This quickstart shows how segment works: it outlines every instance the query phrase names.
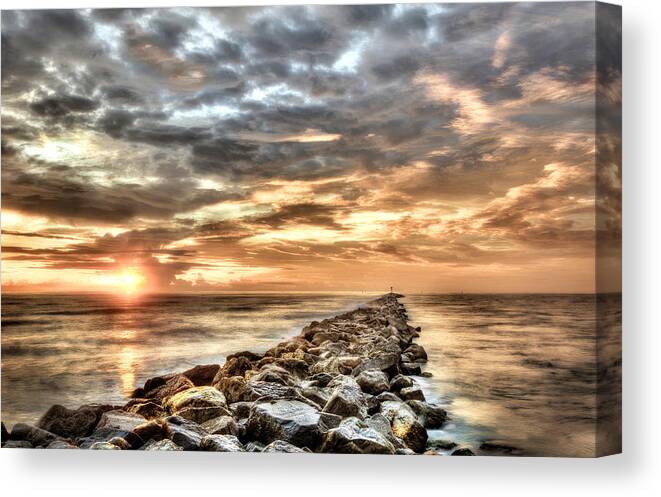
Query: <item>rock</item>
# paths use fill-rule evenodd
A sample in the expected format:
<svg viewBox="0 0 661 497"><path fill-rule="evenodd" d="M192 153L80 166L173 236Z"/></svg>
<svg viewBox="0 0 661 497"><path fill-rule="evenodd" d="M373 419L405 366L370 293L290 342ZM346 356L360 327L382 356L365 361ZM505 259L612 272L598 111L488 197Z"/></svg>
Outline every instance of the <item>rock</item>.
<svg viewBox="0 0 661 497"><path fill-rule="evenodd" d="M381 354L375 357L368 359L352 370L352 376L358 376L361 372L369 370L377 370L384 371L390 377L396 375L398 372L398 364L400 360L400 354L396 353L387 353L385 354Z"/></svg>
<svg viewBox="0 0 661 497"><path fill-rule="evenodd" d="M216 364L210 364L206 365L198 365L190 369L183 372L182 375L188 378L192 382L194 386L207 386L211 385L216 375L220 369L220 365Z"/></svg>
<svg viewBox="0 0 661 497"><path fill-rule="evenodd" d="M417 386L412 386L414 387L409 387L401 389L399 394L402 399L407 400L411 400L424 401L426 400L423 392L421 388Z"/></svg>
<svg viewBox="0 0 661 497"><path fill-rule="evenodd" d="M89 436L77 439L76 442L81 449L89 449L94 443L101 442L107 442L116 437L125 437L130 436L130 432L113 428L107 427L105 428L96 428Z"/></svg>
<svg viewBox="0 0 661 497"><path fill-rule="evenodd" d="M276 440L282 440L300 447L306 446L312 449L316 448L321 440L322 423L319 411L309 405L297 400L275 400L256 404L252 408L248 421L247 432L251 438L268 444Z"/></svg>
<svg viewBox="0 0 661 497"><path fill-rule="evenodd" d="M314 382L315 386L322 388L326 387L334 378L334 375L324 372L323 372L312 375L309 381Z"/></svg>
<svg viewBox="0 0 661 497"><path fill-rule="evenodd" d="M382 434L357 418L352 417L343 420L339 427L330 430L324 434L321 452L325 452L355 454L395 454L395 448Z"/></svg>
<svg viewBox="0 0 661 497"><path fill-rule="evenodd" d="M98 423L103 413L114 408L111 406L91 405L72 410L60 405L53 405L40 419L37 424L38 427L50 432L64 437L73 439L86 436L90 434Z"/></svg>
<svg viewBox="0 0 661 497"><path fill-rule="evenodd" d="M3 421L1 424L0 422L1 428L1 443L4 443L9 440L9 433Z"/></svg>
<svg viewBox="0 0 661 497"><path fill-rule="evenodd" d="M449 455L454 456L474 456L474 453L468 448L458 448L460 449L456 449Z"/></svg>
<svg viewBox="0 0 661 497"><path fill-rule="evenodd" d="M240 357L244 357L248 359L248 360L252 362L256 362L262 359L263 355L259 354L249 351L239 351L241 352L234 353L227 356L226 362L232 359Z"/></svg>
<svg viewBox="0 0 661 497"><path fill-rule="evenodd" d="M169 398L165 403L165 407L169 412L190 420L200 424L212 418L224 415L229 415L226 400L224 395L214 387L206 386L200 386L181 391Z"/></svg>
<svg viewBox="0 0 661 497"><path fill-rule="evenodd" d="M33 447L46 446L50 444L50 443L59 438L57 435L37 427L23 423L16 423L12 428L11 432L9 435L9 440L21 440L28 441Z"/></svg>
<svg viewBox="0 0 661 497"><path fill-rule="evenodd" d="M416 452L420 453L424 452L428 436L426 430L418 420L416 414L409 406L402 402L394 402L388 401L381 404L381 413L389 420L393 434L404 441L408 447Z"/></svg>
<svg viewBox="0 0 661 497"><path fill-rule="evenodd" d="M314 386L310 386L306 387L299 388L300 395L313 402L317 405L322 407L326 404L330 397L329 393L326 389Z"/></svg>
<svg viewBox="0 0 661 497"><path fill-rule="evenodd" d="M194 387L194 384L186 377L182 375L176 375L166 380L162 378L156 378L149 380L145 383L144 391L145 391L144 397L152 399L159 403L161 403L167 398L181 391ZM157 385L150 389L151 385Z"/></svg>
<svg viewBox="0 0 661 497"><path fill-rule="evenodd" d="M389 388L388 376L382 370L367 370L362 372L355 378L362 391L373 395L377 395L390 389Z"/></svg>
<svg viewBox="0 0 661 497"><path fill-rule="evenodd" d="M213 435L228 435L239 436L239 426L232 416L221 416L208 420L201 425L207 432Z"/></svg>
<svg viewBox="0 0 661 497"><path fill-rule="evenodd" d="M402 362L400 365L400 370L403 374L408 375L420 375L421 373L421 369L420 365L416 363L406 362Z"/></svg>
<svg viewBox="0 0 661 497"><path fill-rule="evenodd" d="M151 440L146 444L140 448L140 450L153 451L180 451L184 450L169 439L164 439L159 441Z"/></svg>
<svg viewBox="0 0 661 497"><path fill-rule="evenodd" d="M166 412L161 405L151 401L144 402L134 403L124 409L128 412L140 415L147 419L155 419L164 417L166 414Z"/></svg>
<svg viewBox="0 0 661 497"><path fill-rule="evenodd" d="M46 448L47 449L78 449L78 447L64 440L55 440L49 444Z"/></svg>
<svg viewBox="0 0 661 497"><path fill-rule="evenodd" d="M426 371L422 371L420 374L421 377L428 378L430 378L434 375L430 372Z"/></svg>
<svg viewBox="0 0 661 497"><path fill-rule="evenodd" d="M440 407L424 402L417 400L409 400L406 402L417 415L419 420L426 429L434 429L441 428L447 420L447 412Z"/></svg>
<svg viewBox="0 0 661 497"><path fill-rule="evenodd" d="M261 452L265 449L265 445L259 442L255 441L250 441L252 442L248 442L245 446L245 451L248 452ZM279 441L279 442L286 443L286 442ZM272 442L274 443L278 442L277 440L276 442ZM292 444L287 444L290 445Z"/></svg>
<svg viewBox="0 0 661 497"><path fill-rule="evenodd" d="M275 440L262 449L261 452L268 453L304 453L309 452L282 440Z"/></svg>
<svg viewBox="0 0 661 497"><path fill-rule="evenodd" d="M248 379L252 383L259 381L274 383L286 386L293 386L297 383L288 371L270 363Z"/></svg>
<svg viewBox="0 0 661 497"><path fill-rule="evenodd" d="M447 451L457 447L456 443L452 441L435 439L437 440L432 440L428 441L427 449L435 450L443 450Z"/></svg>
<svg viewBox="0 0 661 497"><path fill-rule="evenodd" d="M236 436L230 435L223 435L218 434L214 435L209 435L204 437L201 442L200 447L202 451L225 452L244 452L244 449Z"/></svg>
<svg viewBox="0 0 661 497"><path fill-rule="evenodd" d="M248 417L252 406L254 402L236 402L228 405L229 409L232 416L236 419L243 419Z"/></svg>
<svg viewBox="0 0 661 497"><path fill-rule="evenodd" d="M239 402L243 400L247 389L247 382L243 376L232 376L228 377L222 377L219 379L214 380L214 387L218 389L225 397L227 402L231 404Z"/></svg>
<svg viewBox="0 0 661 497"><path fill-rule="evenodd" d="M403 388L408 388L414 386L415 384L414 380L408 376L400 374L392 378L389 388L391 392L399 393Z"/></svg>
<svg viewBox="0 0 661 497"><path fill-rule="evenodd" d="M212 383L214 384L222 377L243 376L246 371L254 368L252 363L246 356L238 356L227 360L216 376Z"/></svg>
<svg viewBox="0 0 661 497"><path fill-rule="evenodd" d="M136 449L148 442L152 440L159 441L170 437L170 434L167 423L160 419L158 420L152 420L137 426L131 432L135 437L129 437L132 443L133 448Z"/></svg>
<svg viewBox="0 0 661 497"><path fill-rule="evenodd" d="M403 354L408 356L411 358L411 362L427 362L427 354L424 348L416 343L412 343L408 348L404 350Z"/></svg>
<svg viewBox="0 0 661 497"><path fill-rule="evenodd" d="M31 449L35 447L29 442L30 441L25 440L9 440L3 444L2 448L18 448Z"/></svg>
<svg viewBox="0 0 661 497"><path fill-rule="evenodd" d="M112 443L108 442L94 442L89 448L89 449L94 450L122 450L118 446Z"/></svg>
<svg viewBox="0 0 661 497"><path fill-rule="evenodd" d="M380 403L376 396L364 393L363 395L367 408L367 414L370 415L377 413L380 409Z"/></svg>
<svg viewBox="0 0 661 497"><path fill-rule="evenodd" d="M102 428L114 429L119 431L130 432L137 426L145 422L145 418L137 414L118 410L111 410L103 413L95 431Z"/></svg>
<svg viewBox="0 0 661 497"><path fill-rule="evenodd" d="M170 438L173 442L184 450L199 450L202 438L208 434L201 426L194 422L178 416L170 416L164 420L168 423L168 428L171 434Z"/></svg>
<svg viewBox="0 0 661 497"><path fill-rule="evenodd" d="M235 376L233 377L224 378L215 384L216 388L224 394L228 402L233 403L243 401L254 401L260 399L264 400L269 399L277 399L296 396L296 390L291 387L263 381L254 381L248 382L242 377Z"/></svg>
<svg viewBox="0 0 661 497"><path fill-rule="evenodd" d="M391 392L384 392L375 397L379 403L381 403L387 401L389 401L400 402L401 400L398 396Z"/></svg>
<svg viewBox="0 0 661 497"><path fill-rule="evenodd" d="M377 431L391 443L396 450L405 448L409 449L402 440L394 436L388 419L380 413L375 413L366 420L367 425Z"/></svg>
<svg viewBox="0 0 661 497"><path fill-rule="evenodd" d="M521 449L501 443L485 441L480 445L479 449L486 452L502 454L503 455L521 455L524 453Z"/></svg>
<svg viewBox="0 0 661 497"><path fill-rule="evenodd" d="M323 409L324 412L329 412L344 417L349 417L354 416L363 419L367 416L367 406L361 390L356 380L348 376L341 376L332 381L328 386L334 388L330 397Z"/></svg>
<svg viewBox="0 0 661 497"><path fill-rule="evenodd" d="M125 438L121 437L114 437L107 442L116 446L122 450L130 450L134 448Z"/></svg>

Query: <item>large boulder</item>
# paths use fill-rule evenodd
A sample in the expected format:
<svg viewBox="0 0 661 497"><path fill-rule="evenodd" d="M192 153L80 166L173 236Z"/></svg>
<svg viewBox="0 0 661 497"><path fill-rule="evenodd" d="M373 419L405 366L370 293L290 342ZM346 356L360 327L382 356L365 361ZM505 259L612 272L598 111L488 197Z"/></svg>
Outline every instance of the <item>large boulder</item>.
<svg viewBox="0 0 661 497"><path fill-rule="evenodd" d="M180 451L184 450L169 439L164 439L159 441L151 440L146 444L141 447L140 450L153 451Z"/></svg>
<svg viewBox="0 0 661 497"><path fill-rule="evenodd" d="M398 402L386 401L381 404L381 413L385 418L389 420L393 434L405 442L408 447L416 452L420 453L424 452L428 438L427 431L419 421L417 416L413 410L406 404L402 402Z"/></svg>
<svg viewBox="0 0 661 497"><path fill-rule="evenodd" d="M364 371L371 370L377 370L384 371L390 378L399 372L398 368L398 364L400 360L400 353L391 352L389 353L384 353L368 359L363 362L352 370L352 376L357 376Z"/></svg>
<svg viewBox="0 0 661 497"><path fill-rule="evenodd" d="M126 437L134 449L141 447L146 443L152 440L157 441L167 438L172 434L169 431L167 423L161 420L151 420L137 426L131 431L132 436Z"/></svg>
<svg viewBox="0 0 661 497"><path fill-rule="evenodd" d="M147 380L144 387L141 390L143 391L142 395L138 395L141 397L152 399L161 404L166 398L184 390L195 386L190 379L182 375L175 375L170 377L158 377ZM138 396L135 392L133 396L134 397Z"/></svg>
<svg viewBox="0 0 661 497"><path fill-rule="evenodd" d="M388 390L389 388L388 376L383 371L377 370L367 370L362 372L355 378L362 391L373 395L377 395Z"/></svg>
<svg viewBox="0 0 661 497"><path fill-rule="evenodd" d="M343 417L357 417L363 420L367 415L367 405L360 387L354 378L347 376L339 376L329 384L329 388L333 388L330 398L323 408L323 412L329 412Z"/></svg>
<svg viewBox="0 0 661 497"><path fill-rule="evenodd" d="M168 399L165 403L166 409L171 413L193 421L199 424L216 417L229 414L225 397L220 391L213 387L207 386L195 387L179 392Z"/></svg>
<svg viewBox="0 0 661 497"><path fill-rule="evenodd" d="M305 453L309 451L304 450L289 443L282 440L275 440L262 449L261 452L268 453Z"/></svg>
<svg viewBox="0 0 661 497"><path fill-rule="evenodd" d="M23 423L17 423L13 426L9 436L9 441L24 441L28 442L35 447L47 446L52 442L58 439L58 435L37 427Z"/></svg>
<svg viewBox="0 0 661 497"><path fill-rule="evenodd" d="M424 348L416 343L413 343L404 350L403 355L407 356L409 360L408 362L427 362L427 354Z"/></svg>
<svg viewBox="0 0 661 497"><path fill-rule="evenodd" d="M170 439L178 446L185 450L199 450L202 438L209 434L200 426L194 422L179 416L170 416L165 419L170 433Z"/></svg>
<svg viewBox="0 0 661 497"><path fill-rule="evenodd" d="M248 418L247 431L247 437L268 444L276 440L282 440L300 447L316 448L319 444L324 426L319 411L307 404L297 400L273 400L254 405Z"/></svg>
<svg viewBox="0 0 661 497"><path fill-rule="evenodd" d="M103 413L99 422L94 431L104 428L125 432L129 432L139 425L145 423L146 419L138 414L127 412L120 410L111 410Z"/></svg>
<svg viewBox="0 0 661 497"><path fill-rule="evenodd" d="M408 376L403 375L399 374L391 379L390 384L390 391L398 393L404 388L408 388L414 386L415 384L414 380Z"/></svg>
<svg viewBox="0 0 661 497"><path fill-rule="evenodd" d="M408 362L402 362L399 366L402 374L409 375L421 375L421 369L420 364L416 363Z"/></svg>
<svg viewBox="0 0 661 497"><path fill-rule="evenodd" d="M220 368L219 364L210 364L206 365L198 365L182 373L182 375L186 377L196 386L206 386L211 385Z"/></svg>
<svg viewBox="0 0 661 497"><path fill-rule="evenodd" d="M399 394L402 399L406 401L411 400L424 401L426 400L423 392L421 388L417 386L410 387L404 388L400 390Z"/></svg>
<svg viewBox="0 0 661 497"><path fill-rule="evenodd" d="M45 447L47 448L46 449L78 449L78 447L64 440L55 440Z"/></svg>
<svg viewBox="0 0 661 497"><path fill-rule="evenodd" d="M352 417L343 420L338 427L327 431L324 435L320 451L323 452L357 454L395 454L395 447L382 434L357 418Z"/></svg>
<svg viewBox="0 0 661 497"><path fill-rule="evenodd" d="M216 434L212 435L208 435L203 438L200 445L200 449L204 451L223 452L244 452L244 448L236 436L232 435L227 435Z"/></svg>
<svg viewBox="0 0 661 497"><path fill-rule="evenodd" d="M109 441L119 437L123 438L126 437L130 438L132 432L110 427L96 428L91 434L86 437L76 439L77 445L82 449L89 449L94 444L98 442L109 442Z"/></svg>
<svg viewBox="0 0 661 497"><path fill-rule="evenodd" d="M158 403L148 400L142 402L136 401L142 399L133 399L123 410L140 415L147 419L156 419L164 417L166 413L165 409Z"/></svg>
<svg viewBox="0 0 661 497"><path fill-rule="evenodd" d="M207 432L213 435L228 435L239 436L239 426L232 416L221 416L208 420L201 425Z"/></svg>
<svg viewBox="0 0 661 497"><path fill-rule="evenodd" d="M441 407L418 400L409 400L406 402L417 415L419 420L425 428L432 429L441 428L447 420L447 412Z"/></svg>
<svg viewBox="0 0 661 497"><path fill-rule="evenodd" d="M296 390L292 387L264 381L252 381L248 382L245 378L237 376L223 378L213 385L224 394L229 403L234 403L244 401L249 401L288 398L296 395Z"/></svg>
<svg viewBox="0 0 661 497"><path fill-rule="evenodd" d="M50 432L64 437L73 439L89 435L98 423L103 413L114 408L112 406L104 405L90 405L79 407L77 410L69 409L61 405L53 405L41 418L37 424L38 427Z"/></svg>

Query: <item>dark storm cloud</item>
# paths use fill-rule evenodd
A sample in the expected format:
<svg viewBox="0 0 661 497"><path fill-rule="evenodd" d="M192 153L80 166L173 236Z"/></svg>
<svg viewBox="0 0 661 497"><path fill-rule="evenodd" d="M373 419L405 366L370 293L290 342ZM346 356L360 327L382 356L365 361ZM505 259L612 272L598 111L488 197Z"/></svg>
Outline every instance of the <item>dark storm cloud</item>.
<svg viewBox="0 0 661 497"><path fill-rule="evenodd" d="M98 108L99 103L85 97L74 95L63 95L55 97L48 97L30 104L30 109L36 114L48 117L60 117L70 113L84 113L91 112Z"/></svg>

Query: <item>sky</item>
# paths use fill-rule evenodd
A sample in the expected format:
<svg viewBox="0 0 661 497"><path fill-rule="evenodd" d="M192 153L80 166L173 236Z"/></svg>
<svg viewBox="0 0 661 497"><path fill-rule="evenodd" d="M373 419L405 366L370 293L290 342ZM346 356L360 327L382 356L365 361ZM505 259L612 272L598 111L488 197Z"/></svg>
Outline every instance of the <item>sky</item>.
<svg viewBox="0 0 661 497"><path fill-rule="evenodd" d="M595 50L594 3L450 4L24 11L2 11L2 291L385 291L391 286L403 292L595 292L595 256L601 259L600 290L619 290L621 187L619 121L621 87L620 56L611 46L620 34L617 20L608 9L601 12L599 36L607 50Z"/></svg>

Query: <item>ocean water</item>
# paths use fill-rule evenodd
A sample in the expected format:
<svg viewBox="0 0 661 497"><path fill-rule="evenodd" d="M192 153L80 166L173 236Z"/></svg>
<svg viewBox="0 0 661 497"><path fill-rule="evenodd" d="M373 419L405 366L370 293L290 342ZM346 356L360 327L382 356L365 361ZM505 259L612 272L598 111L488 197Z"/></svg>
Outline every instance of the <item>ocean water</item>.
<svg viewBox="0 0 661 497"><path fill-rule="evenodd" d="M158 295L135 297L100 295L2 295L2 420L10 425L17 421L34 422L55 402L71 407L92 402L122 403L135 387L154 375L190 368L194 364L222 363L227 354L241 350L263 351L287 337L296 335L309 321L334 315L374 298L369 294L203 295ZM428 398L445 406L452 419L443 429L430 431L430 437L478 450L484 440L503 447L493 455L593 456L596 445L597 401L596 316L594 295L411 295L404 299L412 323L423 328L418 342L426 348L430 360L424 369L434 376L419 379ZM615 299L600 308L609 318L601 331L608 337L610 360L599 374L608 380L609 413L619 402L611 394L619 393L619 301Z"/></svg>

